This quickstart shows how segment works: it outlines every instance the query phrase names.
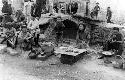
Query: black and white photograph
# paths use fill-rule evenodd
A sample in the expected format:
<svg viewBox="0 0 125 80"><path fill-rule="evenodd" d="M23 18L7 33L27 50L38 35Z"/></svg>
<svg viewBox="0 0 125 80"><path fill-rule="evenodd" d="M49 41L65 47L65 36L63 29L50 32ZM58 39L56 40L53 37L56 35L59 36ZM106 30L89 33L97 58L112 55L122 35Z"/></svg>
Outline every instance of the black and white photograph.
<svg viewBox="0 0 125 80"><path fill-rule="evenodd" d="M0 80L125 80L125 21L125 0L0 0Z"/></svg>

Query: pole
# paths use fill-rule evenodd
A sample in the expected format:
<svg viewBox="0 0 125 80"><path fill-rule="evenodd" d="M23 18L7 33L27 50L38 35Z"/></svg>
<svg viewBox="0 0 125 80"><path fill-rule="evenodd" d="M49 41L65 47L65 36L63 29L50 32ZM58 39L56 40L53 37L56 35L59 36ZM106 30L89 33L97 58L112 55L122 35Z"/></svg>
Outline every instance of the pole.
<svg viewBox="0 0 125 80"><path fill-rule="evenodd" d="M70 0L70 14L71 12L71 5L72 1Z"/></svg>

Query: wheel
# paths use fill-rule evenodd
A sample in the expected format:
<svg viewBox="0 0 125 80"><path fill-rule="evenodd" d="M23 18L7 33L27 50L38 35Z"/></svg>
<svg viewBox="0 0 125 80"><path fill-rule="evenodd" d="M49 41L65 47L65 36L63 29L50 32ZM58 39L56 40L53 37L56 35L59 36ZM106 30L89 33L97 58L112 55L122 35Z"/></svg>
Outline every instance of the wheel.
<svg viewBox="0 0 125 80"><path fill-rule="evenodd" d="M36 52L30 52L28 55L29 58L32 59L36 59L37 57L37 56Z"/></svg>

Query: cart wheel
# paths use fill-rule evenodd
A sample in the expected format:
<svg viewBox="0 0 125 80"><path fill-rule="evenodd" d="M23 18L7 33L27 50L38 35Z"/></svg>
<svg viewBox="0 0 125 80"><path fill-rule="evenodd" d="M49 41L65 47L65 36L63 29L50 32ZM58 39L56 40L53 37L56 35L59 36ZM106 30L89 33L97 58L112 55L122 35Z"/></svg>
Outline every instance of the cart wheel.
<svg viewBox="0 0 125 80"><path fill-rule="evenodd" d="M29 58L32 59L36 59L37 58L37 54L34 52L30 52L28 55Z"/></svg>
<svg viewBox="0 0 125 80"><path fill-rule="evenodd" d="M113 67L114 66L116 68L121 68L119 69L123 68L124 60L124 58L122 56L118 55L116 55L114 59Z"/></svg>

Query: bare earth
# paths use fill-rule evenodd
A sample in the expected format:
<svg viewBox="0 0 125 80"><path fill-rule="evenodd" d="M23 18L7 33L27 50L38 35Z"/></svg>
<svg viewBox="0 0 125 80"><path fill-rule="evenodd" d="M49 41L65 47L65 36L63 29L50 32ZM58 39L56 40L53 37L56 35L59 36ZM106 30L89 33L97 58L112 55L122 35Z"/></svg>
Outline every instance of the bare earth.
<svg viewBox="0 0 125 80"><path fill-rule="evenodd" d="M22 56L11 56L7 54L0 54L0 80L125 80L125 74L124 70L121 70L115 69L110 66L106 66L104 65L102 60L97 60L95 56L94 57L86 56L85 57L82 61L80 61L73 65L72 66L68 65L61 64L58 58L54 56L50 57L49 59L45 61L35 60L29 60L26 53L24 53L20 55Z"/></svg>

